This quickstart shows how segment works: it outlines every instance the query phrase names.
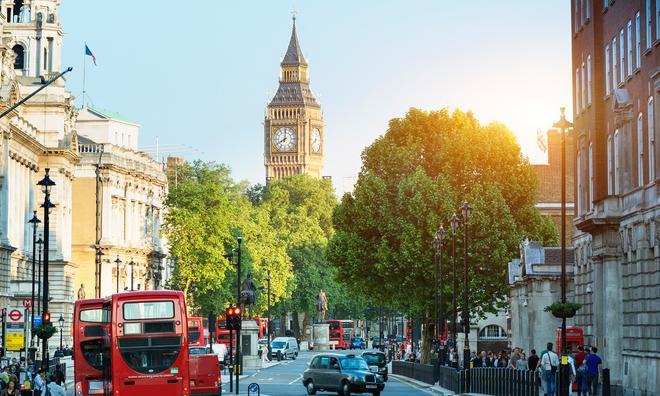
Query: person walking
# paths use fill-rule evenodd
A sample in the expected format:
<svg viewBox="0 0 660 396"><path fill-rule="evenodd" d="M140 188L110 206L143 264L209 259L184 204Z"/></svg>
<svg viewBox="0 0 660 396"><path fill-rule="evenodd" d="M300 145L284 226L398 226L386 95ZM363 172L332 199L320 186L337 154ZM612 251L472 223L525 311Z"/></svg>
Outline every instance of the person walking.
<svg viewBox="0 0 660 396"><path fill-rule="evenodd" d="M590 395L595 396L597 395L598 387L599 371L599 367L602 363L602 360L597 354L598 349L596 347L592 347L589 354L585 358L586 363L588 368L588 378Z"/></svg>
<svg viewBox="0 0 660 396"><path fill-rule="evenodd" d="M11 378L7 384L7 388L1 391L0 392L0 396L17 396L20 394L20 390L17 389L17 382Z"/></svg>
<svg viewBox="0 0 660 396"><path fill-rule="evenodd" d="M50 376L50 382L48 383L46 387L47 387L46 394L48 394L48 396L66 396L66 393L64 389L57 382L57 376L58 375L54 374Z"/></svg>
<svg viewBox="0 0 660 396"><path fill-rule="evenodd" d="M45 372L41 367L38 372L38 375L35 376L33 387L34 392L34 396L39 396L43 394L46 388Z"/></svg>
<svg viewBox="0 0 660 396"><path fill-rule="evenodd" d="M538 363L540 359L536 353L536 349L531 349L531 354L528 359L527 362L527 370L532 371L536 370Z"/></svg>
<svg viewBox="0 0 660 396"><path fill-rule="evenodd" d="M556 396L556 381L555 374L559 366L559 359L557 354L552 350L554 344L550 343L547 343L547 351L542 357L539 363L540 367L541 367L545 384L545 394L548 396Z"/></svg>

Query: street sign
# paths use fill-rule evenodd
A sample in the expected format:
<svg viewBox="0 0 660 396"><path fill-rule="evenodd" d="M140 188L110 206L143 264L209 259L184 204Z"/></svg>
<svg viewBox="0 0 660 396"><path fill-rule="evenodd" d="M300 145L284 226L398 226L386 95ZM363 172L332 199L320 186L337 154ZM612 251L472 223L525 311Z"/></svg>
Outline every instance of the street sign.
<svg viewBox="0 0 660 396"><path fill-rule="evenodd" d="M260 386L256 383L252 383L248 385L248 395L250 395L252 393L257 393L257 395L260 395Z"/></svg>
<svg viewBox="0 0 660 396"><path fill-rule="evenodd" d="M23 305L24 307L29 309L29 307L30 309L32 304L31 299L24 299L23 301Z"/></svg>
<svg viewBox="0 0 660 396"><path fill-rule="evenodd" d="M8 317L11 321L16 322L20 321L23 317L23 316L22 312L18 309L11 309L8 314Z"/></svg>
<svg viewBox="0 0 660 396"><path fill-rule="evenodd" d="M19 351L24 348L25 338L24 330L25 328L24 318L25 319L23 308L8 308L6 330L6 349L10 351Z"/></svg>
<svg viewBox="0 0 660 396"><path fill-rule="evenodd" d="M33 327L35 327L35 328L41 325L43 321L42 320L42 316L39 315L34 317L34 322Z"/></svg>

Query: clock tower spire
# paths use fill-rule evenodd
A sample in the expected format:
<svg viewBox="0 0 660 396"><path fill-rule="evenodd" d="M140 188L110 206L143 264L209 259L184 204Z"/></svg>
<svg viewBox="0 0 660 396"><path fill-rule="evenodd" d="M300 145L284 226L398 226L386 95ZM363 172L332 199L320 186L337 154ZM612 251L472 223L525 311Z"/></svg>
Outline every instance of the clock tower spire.
<svg viewBox="0 0 660 396"><path fill-rule="evenodd" d="M281 63L279 85L277 92L267 107L264 124L264 159L267 181L304 173L320 179L323 165L323 154L324 128L321 109L309 86L308 64L302 52L296 30L296 18L294 13L292 31L290 41L285 55Z"/></svg>

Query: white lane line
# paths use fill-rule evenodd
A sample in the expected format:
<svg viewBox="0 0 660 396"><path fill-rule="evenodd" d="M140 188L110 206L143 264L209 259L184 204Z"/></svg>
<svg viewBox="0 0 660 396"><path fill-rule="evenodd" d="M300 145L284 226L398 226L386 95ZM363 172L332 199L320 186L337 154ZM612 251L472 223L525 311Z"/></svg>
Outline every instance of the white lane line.
<svg viewBox="0 0 660 396"><path fill-rule="evenodd" d="M292 385L293 384L301 379L302 379L302 375L299 375L297 378L292 381L288 383L288 385Z"/></svg>

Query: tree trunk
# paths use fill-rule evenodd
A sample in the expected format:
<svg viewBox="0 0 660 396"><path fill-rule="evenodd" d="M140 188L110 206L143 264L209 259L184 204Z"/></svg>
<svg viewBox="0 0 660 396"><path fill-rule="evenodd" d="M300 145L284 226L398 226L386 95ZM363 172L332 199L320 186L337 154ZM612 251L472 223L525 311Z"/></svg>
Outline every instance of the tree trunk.
<svg viewBox="0 0 660 396"><path fill-rule="evenodd" d="M431 355L431 349L433 341L433 337L434 333L433 324L431 323L431 319L426 318L423 325L423 340L422 347L420 353L420 363L425 364L429 364Z"/></svg>

